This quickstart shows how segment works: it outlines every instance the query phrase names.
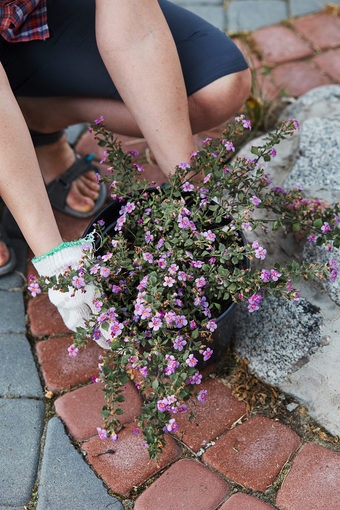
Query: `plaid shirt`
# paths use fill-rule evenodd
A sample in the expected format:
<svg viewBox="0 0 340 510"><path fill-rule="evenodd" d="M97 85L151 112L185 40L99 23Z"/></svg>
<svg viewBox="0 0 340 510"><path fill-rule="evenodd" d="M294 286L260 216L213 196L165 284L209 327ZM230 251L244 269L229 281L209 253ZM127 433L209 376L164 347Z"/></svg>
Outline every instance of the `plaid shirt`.
<svg viewBox="0 0 340 510"><path fill-rule="evenodd" d="M47 21L47 11L46 0L0 0L0 34L7 42L20 42L45 39L50 36Z"/></svg>

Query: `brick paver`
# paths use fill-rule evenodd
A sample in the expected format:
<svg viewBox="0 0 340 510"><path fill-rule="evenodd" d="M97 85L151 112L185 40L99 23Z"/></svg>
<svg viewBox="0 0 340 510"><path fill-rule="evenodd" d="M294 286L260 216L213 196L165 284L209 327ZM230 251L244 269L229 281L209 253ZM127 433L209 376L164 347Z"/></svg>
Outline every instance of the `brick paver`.
<svg viewBox="0 0 340 510"><path fill-rule="evenodd" d="M304 36L315 48L324 50L336 47L340 45L340 21L339 17L329 15L322 13L317 14L295 19L292 23L294 28Z"/></svg>
<svg viewBox="0 0 340 510"><path fill-rule="evenodd" d="M283 510L300 510L304 509L313 510L339 510L340 506L340 454L316 444L311 443L303 446L295 459L292 467L278 493L276 504Z"/></svg>
<svg viewBox="0 0 340 510"><path fill-rule="evenodd" d="M27 311L30 322L30 328L33 335L37 337L48 335L51 336L66 333L72 333L65 325L57 309L50 301L47 294L36 297L36 298L29 300Z"/></svg>
<svg viewBox="0 0 340 510"><path fill-rule="evenodd" d="M312 62L326 73L335 81L339 83L340 81L340 48L332 50L315 56L312 60Z"/></svg>
<svg viewBox="0 0 340 510"><path fill-rule="evenodd" d="M80 139L77 144L76 148L78 153L83 156L90 154L95 154L95 161L99 161L103 158L104 152L104 148L99 146L92 133L86 132ZM117 139L121 142L123 151L127 151L132 150L139 152L140 154L144 153L147 146L146 141L142 138L125 136L125 135L116 134Z"/></svg>
<svg viewBox="0 0 340 510"><path fill-rule="evenodd" d="M309 45L288 28L283 26L273 26L258 30L252 34L252 38L255 43L258 50L261 53L264 63L270 65L284 63L288 61L304 58L313 55L313 51Z"/></svg>
<svg viewBox="0 0 340 510"><path fill-rule="evenodd" d="M67 337L57 337L39 342L36 347L39 361L46 385L49 390L56 392L69 388L76 385L85 383L98 374L98 358L104 351L91 339L86 348L79 351L77 357L72 357L68 355L67 347L72 343L72 337Z"/></svg>
<svg viewBox="0 0 340 510"><path fill-rule="evenodd" d="M215 510L228 493L229 488L227 483L219 476L211 471L200 463L190 459L182 459L174 464L153 483L137 500L135 506L135 510L196 510L200 509L209 510Z"/></svg>
<svg viewBox="0 0 340 510"><path fill-rule="evenodd" d="M158 459L158 463L154 460L150 460L147 450L143 445L145 440L143 434L134 434L134 424L132 423L122 430L119 434L119 440L115 443L108 439L103 441L96 437L82 444L82 449L87 452L88 461L99 475L113 491L122 494L127 494L134 486L138 486L172 462L179 458L181 454L181 450L174 440L168 435L166 445Z"/></svg>
<svg viewBox="0 0 340 510"><path fill-rule="evenodd" d="M225 476L246 487L254 490L263 491L274 482L283 466L301 444L300 438L292 430L280 423L264 417L257 416L228 432L211 447L202 457L203 461L219 471Z"/></svg>
<svg viewBox="0 0 340 510"><path fill-rule="evenodd" d="M58 398L55 402L55 407L57 412L67 426L69 432L75 440L82 441L91 437L97 434L97 426L101 427L103 422L103 418L101 414L101 409L106 402L104 397L103 384L99 383L94 383L66 394ZM126 400L120 405L124 412L119 418L122 424L128 423L134 420L141 412L141 399L137 391L132 383L128 382L125 386L125 390L122 393Z"/></svg>
<svg viewBox="0 0 340 510"><path fill-rule="evenodd" d="M275 82L280 89L283 89L291 95L297 97L316 87L332 83L332 81L321 73L318 69L314 68L309 62L289 62L276 67L271 74Z"/></svg>
<svg viewBox="0 0 340 510"><path fill-rule="evenodd" d="M252 496L246 494L240 493L236 493L221 506L220 510L272 510L275 508L270 505Z"/></svg>
<svg viewBox="0 0 340 510"><path fill-rule="evenodd" d="M280 90L279 89L268 74L262 74L261 72L257 72L255 79L255 95L261 99L259 100L271 100L276 99L279 95Z"/></svg>
<svg viewBox="0 0 340 510"><path fill-rule="evenodd" d="M176 420L178 427L176 434L180 439L196 452L202 447L221 434L242 416L246 414L246 407L244 403L238 401L233 397L230 389L216 379L208 379L200 385L200 389L207 389L207 398L205 402L201 403L195 398L191 399L192 408L196 416L190 423L188 413L178 414Z"/></svg>

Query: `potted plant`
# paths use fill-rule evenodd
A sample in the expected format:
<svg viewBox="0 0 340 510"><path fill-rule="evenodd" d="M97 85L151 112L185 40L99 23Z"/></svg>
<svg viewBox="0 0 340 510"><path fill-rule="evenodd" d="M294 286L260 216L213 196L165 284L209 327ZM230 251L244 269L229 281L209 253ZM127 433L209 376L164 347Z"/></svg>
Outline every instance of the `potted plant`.
<svg viewBox="0 0 340 510"><path fill-rule="evenodd" d="M339 207L320 207L318 202L305 200L300 189L288 191L272 187L260 160L268 161L276 155L275 147L281 140L293 134L298 125L294 120L285 121L273 132L267 135L264 146L252 147L253 160L238 156L234 157L235 145L245 131L251 128L250 123L242 114L227 126L222 138L205 139L202 149L191 155L190 161L179 163L167 186L151 188L149 183L139 180L143 169L135 161L135 152L124 153L112 134L105 130L102 117L92 128L100 145L104 146L110 184L112 203L98 215L85 234L95 229L96 251L85 251L78 267L69 269L57 278L32 280L30 286L34 293L50 288L81 291L75 283L81 277L81 287L91 282L99 289L100 295L96 300L97 311L83 328L78 328L68 352L74 356L90 337L97 339L104 334L107 348L102 357L97 380L102 382L107 402L102 411L105 426L97 428L100 438L117 440L121 426L120 420L123 385L131 378L144 394L144 406L137 422L138 428L143 432L150 457L157 457L164 445L164 434L177 430L176 413L190 412L190 398L193 394L202 402L209 396L199 387L202 377L200 370L216 351L220 354L229 340L232 330L232 312L236 303L246 302L250 313L256 311L265 297L271 294L297 300L298 292L293 284L301 278L336 278L337 269L333 259L326 265L293 262L285 267L276 264L272 267L266 267L266 251L257 240L247 245L243 233L256 229L279 229L303 232L310 242L339 246ZM259 219L256 209L270 210L270 218ZM262 263L262 267L252 267L251 263L255 258Z"/></svg>

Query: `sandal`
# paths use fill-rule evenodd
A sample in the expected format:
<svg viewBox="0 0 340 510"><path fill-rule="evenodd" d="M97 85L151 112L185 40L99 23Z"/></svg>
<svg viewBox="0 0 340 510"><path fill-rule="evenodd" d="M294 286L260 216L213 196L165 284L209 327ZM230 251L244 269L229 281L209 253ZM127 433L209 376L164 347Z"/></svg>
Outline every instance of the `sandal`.
<svg viewBox="0 0 340 510"><path fill-rule="evenodd" d="M87 212L79 212L69 207L66 203L67 196L71 188L72 182L89 171L94 171L98 174L98 168L91 162L95 155L88 155L84 157L80 157L76 152L72 144L70 144L74 151L75 157L75 162L62 174L48 184L46 188L51 204L54 208L71 216L77 218L89 218L96 214L101 209L105 202L107 194L104 182L100 183L99 195L95 202L94 208ZM35 147L51 144L56 142L64 135L64 131L59 131L47 134L45 134L30 130L32 140Z"/></svg>
<svg viewBox="0 0 340 510"><path fill-rule="evenodd" d="M13 248L10 246L7 235L3 227L0 224L0 242L3 242L7 247L9 251L9 259L6 264L0 266L0 276L3 276L13 271L16 265L16 257Z"/></svg>
<svg viewBox="0 0 340 510"><path fill-rule="evenodd" d="M106 199L106 187L104 183L100 183L99 195L95 202L94 208L87 212L79 212L69 207L66 203L67 196L70 190L73 181L80 177L82 175L92 170L93 171L98 172L98 168L94 165L91 162L94 156L90 155L82 157L75 153L76 159L72 166L61 175L49 183L46 188L51 204L54 208L76 218L90 218L100 210L104 204Z"/></svg>

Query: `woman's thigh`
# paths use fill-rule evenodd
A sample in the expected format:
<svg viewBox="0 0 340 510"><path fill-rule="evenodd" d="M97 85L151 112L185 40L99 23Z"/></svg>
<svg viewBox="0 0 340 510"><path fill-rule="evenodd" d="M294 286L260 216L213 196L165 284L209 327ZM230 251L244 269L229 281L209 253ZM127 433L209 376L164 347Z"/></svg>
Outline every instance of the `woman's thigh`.
<svg viewBox="0 0 340 510"><path fill-rule="evenodd" d="M0 59L6 71L14 93L19 96L48 97L56 96L67 97L93 97L121 99L103 63L97 48L95 33L95 0L48 0L48 19L51 37L44 41L35 41L20 43L8 43L0 38ZM194 14L166 0L158 0L174 38L181 63L187 91L189 96L221 77L247 68L247 64L239 50L225 34Z"/></svg>

